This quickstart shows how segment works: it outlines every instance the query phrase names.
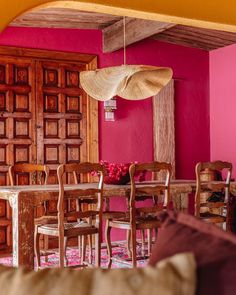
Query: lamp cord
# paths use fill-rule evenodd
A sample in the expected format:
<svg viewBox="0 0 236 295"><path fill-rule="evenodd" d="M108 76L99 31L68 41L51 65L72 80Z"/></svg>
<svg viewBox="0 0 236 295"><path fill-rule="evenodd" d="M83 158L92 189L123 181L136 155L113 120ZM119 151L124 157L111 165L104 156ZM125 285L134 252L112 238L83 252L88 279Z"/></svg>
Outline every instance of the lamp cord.
<svg viewBox="0 0 236 295"><path fill-rule="evenodd" d="M124 15L123 20L123 35L124 49L124 62L123 60L125 66L126 64L126 20Z"/></svg>

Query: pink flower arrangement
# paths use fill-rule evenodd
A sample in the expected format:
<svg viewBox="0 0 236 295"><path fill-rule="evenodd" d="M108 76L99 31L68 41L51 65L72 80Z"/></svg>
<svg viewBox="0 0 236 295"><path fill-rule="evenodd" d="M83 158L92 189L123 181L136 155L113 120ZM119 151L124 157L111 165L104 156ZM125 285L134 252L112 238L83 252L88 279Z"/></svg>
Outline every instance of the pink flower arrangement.
<svg viewBox="0 0 236 295"><path fill-rule="evenodd" d="M101 164L105 167L106 173L104 179L104 183L109 184L118 184L123 185L121 184L126 184L130 181L129 168L131 164L134 164L132 162L123 164L124 163L109 163L106 161L101 160L100 163ZM146 170L138 173L135 175L138 181L145 181ZM96 175L96 173L93 173L93 175ZM136 163L138 162L133 162Z"/></svg>
<svg viewBox="0 0 236 295"><path fill-rule="evenodd" d="M106 171L106 174L104 178L104 183L109 184L125 184L129 182L130 180L129 172L129 168L132 163L128 163L122 164L124 163L109 163L106 161L100 161L100 165L101 164L105 167Z"/></svg>

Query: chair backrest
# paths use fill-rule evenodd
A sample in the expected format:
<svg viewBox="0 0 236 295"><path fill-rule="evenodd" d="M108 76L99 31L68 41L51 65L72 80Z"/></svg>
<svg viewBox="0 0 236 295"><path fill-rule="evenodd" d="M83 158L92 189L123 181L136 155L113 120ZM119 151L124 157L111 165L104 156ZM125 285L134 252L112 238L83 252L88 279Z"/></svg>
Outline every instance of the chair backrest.
<svg viewBox="0 0 236 295"><path fill-rule="evenodd" d="M33 184L47 184L49 173L49 167L45 165L37 164L21 163L23 164L15 164L14 166L10 166L9 169L10 186L16 185L19 185L24 184L22 185ZM22 181L23 180L19 181L19 177L23 175L27 177L27 182L22 183Z"/></svg>
<svg viewBox="0 0 236 295"><path fill-rule="evenodd" d="M60 165L57 169L57 173L59 185L59 196L57 208L58 212L58 222L59 230L62 231L64 230L64 222L69 218L77 218L75 219L88 218L98 215L97 222L97 226L102 223L103 197L103 189L104 171L104 167L97 163L89 163L78 163L64 164ZM67 189L65 189L64 177L63 177L65 173L72 173L74 176L79 174L81 175L90 174L94 172L97 173L99 177L99 183L81 183L79 188L74 184L68 185ZM76 210L72 212L65 213L64 206L65 202L63 201L70 199L84 199L88 200L90 198L93 200L97 200L96 204L96 208L93 210Z"/></svg>
<svg viewBox="0 0 236 295"><path fill-rule="evenodd" d="M199 218L201 211L201 207L210 208L210 209L219 208L224 206L227 201L228 203L230 183L232 172L232 164L228 162L215 161L213 162L200 162L196 165L195 169L196 177L196 182L195 205L195 215ZM211 180L205 181L204 177L201 176L204 171L213 171L221 175L224 169L227 173L225 181L221 180L222 181L216 180ZM213 192L216 198L214 201L210 202L206 201L202 202L201 199L201 195L204 193L208 193L210 196ZM216 200L219 198L219 201Z"/></svg>
<svg viewBox="0 0 236 295"><path fill-rule="evenodd" d="M137 212L144 213L154 213L163 209L163 204L161 207L157 199L162 195L164 195L164 206L169 207L170 201L170 179L172 171L172 167L170 163L160 162L153 162L149 163L144 163L132 164L129 169L130 176L131 182L131 189L129 202L129 206L131 222L134 220ZM161 172L159 171L165 172L165 180L161 182L154 182L145 186L143 183L141 188L135 180L135 174L145 171L156 173L154 172ZM137 208L135 204L138 196L152 196L158 202L154 202L151 207L142 207Z"/></svg>

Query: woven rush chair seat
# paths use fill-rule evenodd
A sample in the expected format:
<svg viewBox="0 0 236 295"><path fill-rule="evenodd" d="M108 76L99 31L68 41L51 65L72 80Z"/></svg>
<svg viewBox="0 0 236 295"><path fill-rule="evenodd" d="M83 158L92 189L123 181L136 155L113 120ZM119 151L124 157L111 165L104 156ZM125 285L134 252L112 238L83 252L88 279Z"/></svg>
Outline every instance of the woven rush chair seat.
<svg viewBox="0 0 236 295"><path fill-rule="evenodd" d="M214 218L216 224L217 223L221 223L226 222L226 216L218 215L220 214L215 214L208 212L202 212L204 213L200 213L200 218L206 220L206 222L209 218L209 220Z"/></svg>
<svg viewBox="0 0 236 295"><path fill-rule="evenodd" d="M143 229L147 228L147 229L151 228L155 228L160 226L161 224L157 217L155 216L140 216L136 217L136 229ZM129 224L130 222L130 218L128 217L124 217L126 218L113 219L110 223L111 226L116 228L116 224L118 229L119 227L119 225L122 224Z"/></svg>
<svg viewBox="0 0 236 295"><path fill-rule="evenodd" d="M114 218L114 219L118 218L116 219L122 218L126 216L126 213L125 212L111 211L107 211L103 213L103 219L109 219Z"/></svg>
<svg viewBox="0 0 236 295"><path fill-rule="evenodd" d="M51 215L53 216L50 216L44 215L40 217L35 219L34 222L34 224L38 226L43 225L50 224L54 224L56 223L58 219L57 216Z"/></svg>
<svg viewBox="0 0 236 295"><path fill-rule="evenodd" d="M91 234L93 234L98 233L98 229L94 226L84 221L82 221L78 222L64 223L64 233L66 237L71 236L69 237L75 236L82 235L86 232L88 232ZM39 226L38 229L38 233L43 234L48 234L58 236L59 231L58 228L58 224L44 224L46 225Z"/></svg>

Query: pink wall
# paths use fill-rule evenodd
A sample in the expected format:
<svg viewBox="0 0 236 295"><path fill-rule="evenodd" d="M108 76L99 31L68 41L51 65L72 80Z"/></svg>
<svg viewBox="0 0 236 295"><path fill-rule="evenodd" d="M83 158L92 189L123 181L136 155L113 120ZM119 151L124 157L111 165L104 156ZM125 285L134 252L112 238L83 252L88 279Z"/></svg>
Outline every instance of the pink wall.
<svg viewBox="0 0 236 295"><path fill-rule="evenodd" d="M201 160L209 160L210 154L209 121L209 89L208 85L209 73L208 53L203 51L159 42L154 40L147 40L130 46L127 51L127 62L131 64L146 64L171 67L174 72L174 77L178 79L176 83L175 107L176 125L176 150L177 178L194 178L194 165ZM103 118L103 110L100 104L100 122L99 126L100 136L100 159L123 162L130 161L151 161L153 157L152 104L150 99L136 102L119 99L118 103L117 122L105 122ZM0 36L0 45L6 45L67 51L97 54L100 67L122 64L122 51L109 54L102 54L102 38L100 31L92 30L43 29L33 28L11 28L5 30Z"/></svg>
<svg viewBox="0 0 236 295"><path fill-rule="evenodd" d="M176 137L176 155L177 177L182 178L194 178L194 165L201 160L209 160L210 154L209 121L209 90L208 86L209 74L208 53L203 51L159 42L152 40L147 40L131 46L127 50L127 62L131 64L146 64L171 67L174 72L174 77L178 79L175 86L176 93L175 97ZM102 106L100 103L99 126L100 158L104 160L121 162L134 161L151 161L153 157L152 103L151 99L136 102L119 99L115 122L105 122ZM56 50L98 54L99 67L103 67L122 64L123 55L121 51L110 54L102 54L102 37L100 31L92 30L37 29L27 28L9 28L0 35L0 44L5 45ZM112 205L115 210L122 210L126 204L119 199L114 199ZM116 233L116 239L124 239L123 234Z"/></svg>
<svg viewBox="0 0 236 295"><path fill-rule="evenodd" d="M211 117L210 126L211 154L211 159L215 160L219 159L232 162L235 168L236 166L236 142L235 138L236 126L236 114L235 116L236 101L236 45L232 45L224 48L215 50L210 53L210 119ZM236 177L236 169L234 169L234 177Z"/></svg>

